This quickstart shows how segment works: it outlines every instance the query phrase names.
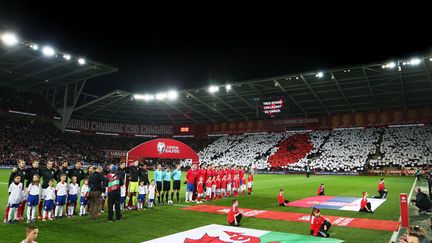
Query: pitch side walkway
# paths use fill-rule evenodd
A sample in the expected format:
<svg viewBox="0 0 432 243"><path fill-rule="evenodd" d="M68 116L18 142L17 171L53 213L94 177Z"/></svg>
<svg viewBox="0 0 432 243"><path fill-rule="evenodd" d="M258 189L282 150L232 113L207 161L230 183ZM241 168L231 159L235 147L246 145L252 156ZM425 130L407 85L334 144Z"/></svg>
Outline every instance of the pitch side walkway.
<svg viewBox="0 0 432 243"><path fill-rule="evenodd" d="M417 225L424 229L427 233L428 238L432 240L432 231L427 229L429 229L429 221L432 215L431 213L423 214L419 214L418 209L411 202L409 205L409 221L411 226L415 226ZM417 188L421 188L421 190L427 194L428 194L428 184L427 180L422 178L420 181L417 181L414 188L411 196L410 199L415 199L416 197L417 191L416 193ZM399 231L398 238L407 231L403 229Z"/></svg>
<svg viewBox="0 0 432 243"><path fill-rule="evenodd" d="M335 216L331 216L325 215L325 217L329 219L334 226L341 226L346 227L368 229L388 231L397 231L399 226L399 222L395 221L385 220L380 220L361 218L350 218ZM280 220L309 223L309 219L310 215L306 214L289 212L274 211L264 210L258 210L242 208L243 212L243 216L248 217L261 218L265 219ZM196 206L181 208L184 210L213 213L222 214L227 214L230 208L225 206L203 205L198 205Z"/></svg>

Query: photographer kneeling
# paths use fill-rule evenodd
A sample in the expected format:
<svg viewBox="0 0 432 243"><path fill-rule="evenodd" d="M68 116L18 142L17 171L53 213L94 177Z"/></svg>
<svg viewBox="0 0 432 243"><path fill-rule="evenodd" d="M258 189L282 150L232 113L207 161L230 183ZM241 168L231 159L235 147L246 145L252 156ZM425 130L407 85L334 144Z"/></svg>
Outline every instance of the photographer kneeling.
<svg viewBox="0 0 432 243"><path fill-rule="evenodd" d="M422 192L420 188L417 188L417 192L416 199L411 200L412 203L419 209L419 213L422 214L428 212L426 211L431 211L431 203L428 197L425 193Z"/></svg>

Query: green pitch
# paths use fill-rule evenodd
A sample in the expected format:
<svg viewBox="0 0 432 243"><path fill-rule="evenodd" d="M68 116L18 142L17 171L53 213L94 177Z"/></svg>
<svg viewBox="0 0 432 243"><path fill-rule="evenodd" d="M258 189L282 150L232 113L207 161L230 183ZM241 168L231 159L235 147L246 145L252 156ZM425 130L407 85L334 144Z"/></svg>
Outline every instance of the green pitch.
<svg viewBox="0 0 432 243"><path fill-rule="evenodd" d="M225 224L226 216L222 215L180 210L179 206L169 206L157 207L140 212L134 211L124 211L122 220L117 222L107 222L106 217L106 212L96 221L92 221L87 217L78 217L45 222L36 222L39 228L38 242L140 242L210 224ZM304 176L294 175L255 175L253 195L249 196L239 197L240 207L306 213L310 213L310 209L289 207L281 208L277 206L277 195L280 188L285 188L285 197L291 201L315 195L318 185L323 182L326 187L326 195L361 197L361 191L368 191L371 196L376 193L379 177L351 176L312 176L308 180ZM399 217L399 193L410 193L414 177L387 177L385 182L389 193L387 201L376 210L374 214L362 214L355 212L331 210L321 210L322 215L331 215L362 218L384 219L397 221ZM388 242L392 233L385 231L368 230L343 227L332 227L330 232L331 236L348 242ZM242 227L307 235L309 231L309 224L293 222L252 218L243 218ZM0 242L18 242L25 238L25 223L21 222L17 225L0 224ZM7 181L11 170L0 169L0 215L3 220L4 208L7 204ZM230 199L213 202L217 205L230 205ZM182 184L181 200L184 201L185 184ZM185 173L183 173L183 182Z"/></svg>

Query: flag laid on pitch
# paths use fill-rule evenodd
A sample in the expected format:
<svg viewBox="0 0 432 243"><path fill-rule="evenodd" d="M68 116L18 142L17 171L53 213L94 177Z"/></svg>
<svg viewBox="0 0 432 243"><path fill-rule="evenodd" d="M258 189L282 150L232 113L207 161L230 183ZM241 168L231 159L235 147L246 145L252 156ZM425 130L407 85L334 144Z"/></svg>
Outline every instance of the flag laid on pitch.
<svg viewBox="0 0 432 243"><path fill-rule="evenodd" d="M282 243L289 242L295 242L310 243L314 242L323 243L339 243L344 241L331 238L321 238L303 235L295 234L252 229L247 228L226 226L214 224L209 225L174 234L148 241L145 242L150 243L163 243L167 242L174 243L226 243L230 242L237 243L255 243L278 242Z"/></svg>
<svg viewBox="0 0 432 243"><path fill-rule="evenodd" d="M327 196L313 196L315 197L310 197L295 201L289 203L288 206L309 208L316 207L322 209L330 209L350 211L359 211L362 198L345 197ZM368 198L368 200L371 204L372 212L376 209L383 203L384 203L386 199L378 199Z"/></svg>

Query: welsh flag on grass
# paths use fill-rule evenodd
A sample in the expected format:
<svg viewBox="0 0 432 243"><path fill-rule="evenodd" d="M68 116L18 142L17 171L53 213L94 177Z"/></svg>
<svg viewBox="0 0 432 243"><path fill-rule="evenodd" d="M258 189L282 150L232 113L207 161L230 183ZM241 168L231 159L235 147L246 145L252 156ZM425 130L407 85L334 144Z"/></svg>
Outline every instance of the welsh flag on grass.
<svg viewBox="0 0 432 243"><path fill-rule="evenodd" d="M305 235L259 230L246 228L225 226L213 224L182 232L148 241L148 243L160 243L164 242L177 243L227 243L275 243L298 242L310 243L314 242L331 243L338 243L343 241L331 238L321 238Z"/></svg>

